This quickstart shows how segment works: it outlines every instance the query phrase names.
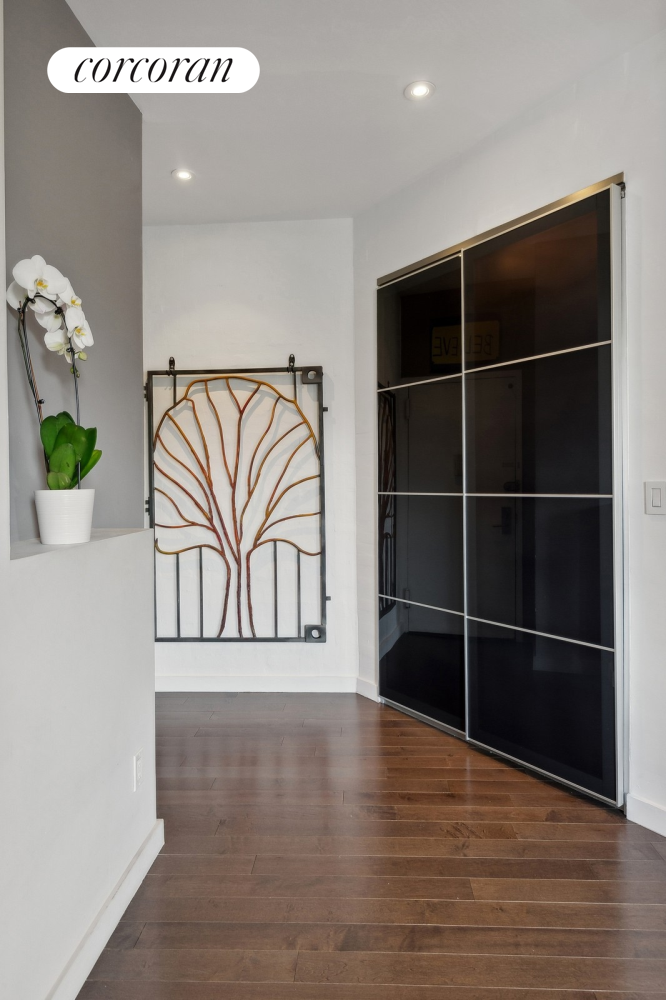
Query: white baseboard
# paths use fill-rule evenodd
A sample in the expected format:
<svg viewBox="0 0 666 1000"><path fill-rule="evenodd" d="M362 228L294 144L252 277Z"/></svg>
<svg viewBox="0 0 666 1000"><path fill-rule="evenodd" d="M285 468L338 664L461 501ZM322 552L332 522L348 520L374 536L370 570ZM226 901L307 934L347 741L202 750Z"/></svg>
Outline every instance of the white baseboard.
<svg viewBox="0 0 666 1000"><path fill-rule="evenodd" d="M357 680L354 676L342 677L329 676L317 677L281 677L273 681L267 677L200 675L157 675L155 679L156 692L253 692L276 693L357 693Z"/></svg>
<svg viewBox="0 0 666 1000"><path fill-rule="evenodd" d="M364 697L377 702L379 701L378 690L377 685L361 678L357 678L356 683L356 693Z"/></svg>
<svg viewBox="0 0 666 1000"><path fill-rule="evenodd" d="M666 808L657 804L630 794L627 796L626 813L628 819L648 829L666 837Z"/></svg>
<svg viewBox="0 0 666 1000"><path fill-rule="evenodd" d="M164 820L157 820L153 828L99 912L53 987L48 994L45 1000L75 1000L127 907L164 844Z"/></svg>

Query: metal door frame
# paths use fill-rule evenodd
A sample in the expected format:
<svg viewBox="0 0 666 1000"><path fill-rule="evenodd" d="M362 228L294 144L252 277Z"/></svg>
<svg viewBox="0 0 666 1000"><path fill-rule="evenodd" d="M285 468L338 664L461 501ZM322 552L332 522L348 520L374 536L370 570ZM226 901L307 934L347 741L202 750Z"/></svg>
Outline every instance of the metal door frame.
<svg viewBox="0 0 666 1000"><path fill-rule="evenodd" d="M379 695L380 701L410 716L451 734L480 749L508 760L602 803L625 810L628 787L629 720L627 626L628 607L624 596L628 593L626 542L624 517L627 476L625 457L627 453L626 391L627 363L624 293L624 204L625 190L624 173L619 173L512 221L385 275L377 280L378 290L412 275L424 271L456 256L461 257L462 337L465 329L464 290L465 250L536 220L608 189L610 193L610 217L612 445L614 650L616 796L613 800L473 739L469 735L468 661L467 652L467 595L466 572L467 561L466 502L463 507L465 654L465 733ZM465 434L463 429L463 499L467 497L465 450ZM465 367L463 354L462 372L463 394L463 414L465 410ZM378 664L376 665L377 686L379 690ZM441 377L422 381L440 381Z"/></svg>

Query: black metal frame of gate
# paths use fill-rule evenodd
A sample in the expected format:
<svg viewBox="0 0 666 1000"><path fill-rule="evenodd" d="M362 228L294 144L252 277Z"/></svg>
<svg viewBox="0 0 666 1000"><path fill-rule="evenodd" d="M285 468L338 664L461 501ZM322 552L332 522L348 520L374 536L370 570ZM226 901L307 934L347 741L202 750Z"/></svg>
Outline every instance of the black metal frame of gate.
<svg viewBox="0 0 666 1000"><path fill-rule="evenodd" d="M153 400L154 380L159 377L173 377L173 406L177 403L177 377L218 376L240 377L265 374L293 374L295 397L298 375L303 385L317 385L318 436L320 520L320 623L303 625L303 634L298 636L202 636L181 636L180 631L180 556L176 553L177 623L177 636L159 636L157 626L156 591L155 596L155 642L325 642L327 616L326 570L325 497L324 452L324 414L329 409L323 405L323 367L314 365L306 366L295 366L294 356L290 355L288 367L277 367L230 369L176 369L174 359L170 357L168 370L149 370L143 392L147 402L148 466L149 495L146 501L146 511L151 529L155 527L154 440ZM202 554L199 550L199 599L201 608L203 600L203 579ZM277 622L277 587L274 592L274 614ZM299 624L300 620L300 576L299 572Z"/></svg>

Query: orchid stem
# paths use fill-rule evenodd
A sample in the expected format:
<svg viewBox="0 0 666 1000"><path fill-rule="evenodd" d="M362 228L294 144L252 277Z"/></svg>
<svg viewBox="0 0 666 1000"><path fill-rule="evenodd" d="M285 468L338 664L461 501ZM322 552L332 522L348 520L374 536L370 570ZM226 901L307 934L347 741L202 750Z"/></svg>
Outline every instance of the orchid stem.
<svg viewBox="0 0 666 1000"><path fill-rule="evenodd" d="M78 385L78 372L76 364L76 355L73 349L72 351L72 366L71 370L73 374L75 394L76 416L76 424L80 426L80 407ZM77 488L81 489L81 472L80 461L77 464Z"/></svg>
<svg viewBox="0 0 666 1000"><path fill-rule="evenodd" d="M40 397L30 353L27 329L25 318L25 310L27 305L28 299L26 299L22 307L19 307L18 314L18 335L23 357L28 382L35 405L38 419L40 427L43 419L42 408L43 401ZM47 476L49 472L49 463L45 452L44 456L45 468Z"/></svg>
<svg viewBox="0 0 666 1000"><path fill-rule="evenodd" d="M28 382L34 401L39 422L41 425L42 419L42 407L43 401L40 397L33 366L31 359L25 315L25 307L28 301L27 299L22 308L19 308L18 315L18 334L22 352Z"/></svg>

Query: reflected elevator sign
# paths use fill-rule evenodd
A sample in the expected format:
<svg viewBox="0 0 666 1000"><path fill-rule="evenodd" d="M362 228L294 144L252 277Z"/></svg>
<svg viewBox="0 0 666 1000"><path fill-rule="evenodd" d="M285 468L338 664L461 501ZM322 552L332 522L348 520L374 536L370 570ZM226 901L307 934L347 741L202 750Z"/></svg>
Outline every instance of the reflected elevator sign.
<svg viewBox="0 0 666 1000"><path fill-rule="evenodd" d="M470 322L465 324L465 363L491 362L499 358L500 340L500 325L498 320ZM461 355L461 347L462 333L460 325L441 325L431 327L431 360L434 365L460 365L462 360Z"/></svg>

